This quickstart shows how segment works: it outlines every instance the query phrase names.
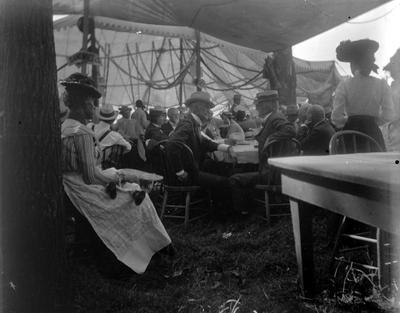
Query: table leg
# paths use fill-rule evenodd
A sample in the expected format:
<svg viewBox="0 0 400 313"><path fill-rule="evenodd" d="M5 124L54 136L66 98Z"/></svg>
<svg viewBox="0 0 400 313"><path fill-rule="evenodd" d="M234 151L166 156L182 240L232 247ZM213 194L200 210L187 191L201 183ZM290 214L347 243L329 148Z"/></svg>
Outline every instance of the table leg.
<svg viewBox="0 0 400 313"><path fill-rule="evenodd" d="M314 297L314 273L313 250L312 225L312 208L304 202L291 199L290 202L293 229L295 241L295 248L298 266L298 271L301 291L303 296L310 298Z"/></svg>

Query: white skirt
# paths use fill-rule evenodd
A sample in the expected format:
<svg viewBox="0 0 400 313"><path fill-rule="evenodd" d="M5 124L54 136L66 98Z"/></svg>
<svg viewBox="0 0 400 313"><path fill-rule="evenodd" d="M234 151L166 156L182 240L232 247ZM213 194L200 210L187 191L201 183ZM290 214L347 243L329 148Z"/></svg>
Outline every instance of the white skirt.
<svg viewBox="0 0 400 313"><path fill-rule="evenodd" d="M89 185L85 184L81 176L75 173L63 174L63 183L65 191L73 204L88 220L97 234L104 243L115 255L118 259L137 273L143 273L146 269L154 253L160 250L170 244L171 240L158 216L153 204L147 194L140 206L136 205L129 191L139 190L141 188L137 184L127 183L123 186L123 190L118 190L116 199L111 199L105 191L105 187L100 185Z"/></svg>

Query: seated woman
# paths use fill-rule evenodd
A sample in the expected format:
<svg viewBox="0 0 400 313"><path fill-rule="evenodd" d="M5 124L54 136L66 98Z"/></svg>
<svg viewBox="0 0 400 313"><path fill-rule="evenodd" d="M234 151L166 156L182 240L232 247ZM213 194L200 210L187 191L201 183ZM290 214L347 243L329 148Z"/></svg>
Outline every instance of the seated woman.
<svg viewBox="0 0 400 313"><path fill-rule="evenodd" d="M154 253L170 245L171 241L152 203L147 194L140 204L136 205L131 193L140 189L138 185L127 182L117 189L114 199L106 192L106 186L112 182L118 183L121 178L116 171L110 171L107 175L95 165L95 141L94 133L85 125L93 116L94 108L94 100L102 95L94 86L94 82L85 75L74 73L65 80L60 83L65 86L64 102L70 110L68 118L63 122L61 131L62 141L62 166L64 190L72 203L81 214L86 217L97 234L103 242L114 254L120 261L137 273L144 273Z"/></svg>

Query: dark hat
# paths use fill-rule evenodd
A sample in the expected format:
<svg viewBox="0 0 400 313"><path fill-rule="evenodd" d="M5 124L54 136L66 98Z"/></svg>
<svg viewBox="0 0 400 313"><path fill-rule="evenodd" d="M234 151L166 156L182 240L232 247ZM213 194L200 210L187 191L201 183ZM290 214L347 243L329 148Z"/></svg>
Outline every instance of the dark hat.
<svg viewBox="0 0 400 313"><path fill-rule="evenodd" d="M142 101L142 99L141 101L140 99L135 102L136 107L140 107L144 108L145 106Z"/></svg>
<svg viewBox="0 0 400 313"><path fill-rule="evenodd" d="M278 91L276 90L268 90L261 92L256 95L256 99L255 103L256 105L263 102L268 101L275 101L279 100Z"/></svg>
<svg viewBox="0 0 400 313"><path fill-rule="evenodd" d="M96 87L95 82L89 77L83 74L79 73L74 73L65 79L60 81L60 84L66 87L67 88L74 88L84 90L89 94L90 94L96 98L100 98L102 96L101 94Z"/></svg>
<svg viewBox="0 0 400 313"><path fill-rule="evenodd" d="M211 101L211 97L209 93L198 91L193 93L192 94L189 99L186 100L185 105L188 107L190 107L190 105L196 102L200 102L206 104L210 109L214 107L214 103Z"/></svg>
<svg viewBox="0 0 400 313"><path fill-rule="evenodd" d="M367 39L361 39L363 40L351 41L349 40L340 42L339 46L336 49L336 56L339 61L344 62L353 62L361 58L368 56L373 56L376 51L377 51L379 47L379 43L373 40Z"/></svg>
<svg viewBox="0 0 400 313"><path fill-rule="evenodd" d="M164 108L160 107L155 107L149 110L149 116L152 117L156 118L162 115L166 115L166 112Z"/></svg>
<svg viewBox="0 0 400 313"><path fill-rule="evenodd" d="M122 113L126 112L129 113L132 109L131 107L127 106L121 106L119 109L120 112Z"/></svg>

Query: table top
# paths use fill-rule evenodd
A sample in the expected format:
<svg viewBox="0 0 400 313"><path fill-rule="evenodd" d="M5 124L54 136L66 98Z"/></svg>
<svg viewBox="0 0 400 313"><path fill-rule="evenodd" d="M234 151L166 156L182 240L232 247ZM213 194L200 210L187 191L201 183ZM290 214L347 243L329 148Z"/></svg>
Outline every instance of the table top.
<svg viewBox="0 0 400 313"><path fill-rule="evenodd" d="M396 191L400 191L400 163L395 161L400 161L400 152L386 152L384 153L370 153L348 154L321 156L304 156L296 157L274 158L269 159L269 164L273 165L286 171L318 176L360 185L364 185L369 187Z"/></svg>
<svg viewBox="0 0 400 313"><path fill-rule="evenodd" d="M255 164L259 164L258 153L258 142L255 140L246 140L233 146L233 151L236 156L236 162L240 164L250 163ZM213 154L217 161L230 162L235 161L230 158L228 154L216 150Z"/></svg>

